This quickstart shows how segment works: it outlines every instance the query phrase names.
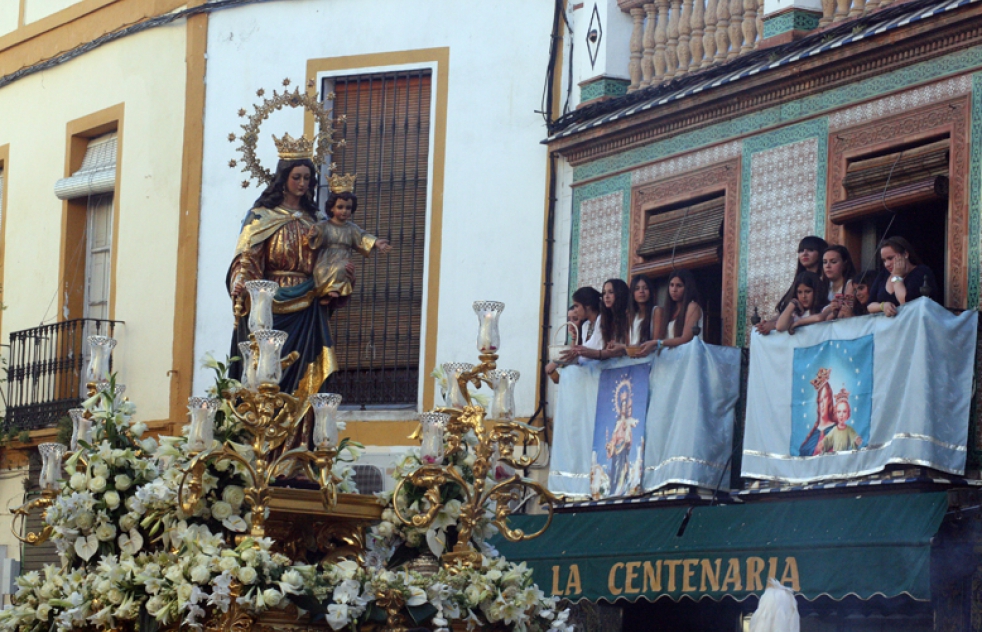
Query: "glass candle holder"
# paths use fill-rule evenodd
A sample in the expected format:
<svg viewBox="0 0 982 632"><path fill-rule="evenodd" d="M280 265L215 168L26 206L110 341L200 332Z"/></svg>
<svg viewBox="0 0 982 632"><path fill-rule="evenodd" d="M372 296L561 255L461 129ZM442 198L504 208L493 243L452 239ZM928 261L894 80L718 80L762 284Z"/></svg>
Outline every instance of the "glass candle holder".
<svg viewBox="0 0 982 632"><path fill-rule="evenodd" d="M114 339L106 336L89 336L87 340L89 345L90 355L89 363L86 372L86 381L90 383L97 383L110 380L110 364L112 351L118 342Z"/></svg>
<svg viewBox="0 0 982 632"><path fill-rule="evenodd" d="M456 408L463 408L467 403L460 388L457 380L461 373L472 370L474 365L469 363L447 363L442 366L448 385L447 393L445 399L448 406Z"/></svg>
<svg viewBox="0 0 982 632"><path fill-rule="evenodd" d="M496 353L500 345L500 339L498 327L498 319L505 307L504 303L495 301L478 301L473 303L473 308L479 319L479 330L477 342L478 351L483 354L489 354Z"/></svg>
<svg viewBox="0 0 982 632"><path fill-rule="evenodd" d="M420 419L422 428L420 453L423 465L439 465L443 463L444 457L444 436L450 416L444 413L432 412L420 413Z"/></svg>
<svg viewBox="0 0 982 632"><path fill-rule="evenodd" d="M72 420L73 429L70 444L70 450L74 452L79 449L79 442L82 441L91 445L92 441L92 420L84 418L85 409L79 408L75 408L68 411Z"/></svg>
<svg viewBox="0 0 982 632"><path fill-rule="evenodd" d="M263 280L252 280L244 284L250 296L250 309L248 325L250 332L256 332L262 330L270 330L273 326L273 316L272 307L274 297L279 288L279 284L273 281Z"/></svg>
<svg viewBox="0 0 982 632"><path fill-rule="evenodd" d="M310 396L309 401L314 413L315 418L312 438L315 449L325 449L337 446L339 435L337 419L337 409L342 400L342 395L330 393L319 393Z"/></svg>
<svg viewBox="0 0 982 632"><path fill-rule="evenodd" d="M251 340L238 343L242 366L241 383L244 388L252 390L258 385L256 380L257 362L257 358L254 358Z"/></svg>
<svg viewBox="0 0 982 632"><path fill-rule="evenodd" d="M259 347L259 356L255 379L257 385L261 383L273 383L278 384L282 377L281 354L282 349L288 337L286 332L274 330L260 330L253 333Z"/></svg>
<svg viewBox="0 0 982 632"><path fill-rule="evenodd" d="M515 412L514 387L521 374L516 370L494 370L489 373L494 391L490 404L490 419L509 420L513 419Z"/></svg>
<svg viewBox="0 0 982 632"><path fill-rule="evenodd" d="M62 473L63 458L67 450L65 445L58 443L43 443L38 446L42 459L42 466L39 483L43 490L59 491L60 487L59 481Z"/></svg>
<svg viewBox="0 0 982 632"><path fill-rule="evenodd" d="M200 452L211 448L214 438L214 418L220 404L219 399L200 397L191 397L188 401L188 408L191 420L188 438L188 448L195 452Z"/></svg>

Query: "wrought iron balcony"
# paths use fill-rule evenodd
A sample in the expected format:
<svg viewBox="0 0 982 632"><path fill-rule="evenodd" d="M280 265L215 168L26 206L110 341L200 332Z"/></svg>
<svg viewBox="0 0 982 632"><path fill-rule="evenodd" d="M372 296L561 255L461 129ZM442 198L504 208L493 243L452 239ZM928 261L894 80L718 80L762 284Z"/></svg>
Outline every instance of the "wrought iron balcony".
<svg viewBox="0 0 982 632"><path fill-rule="evenodd" d="M32 430L56 425L59 419L67 415L70 408L77 407L84 392L84 372L88 352L87 337L91 335L113 336L115 326L121 322L96 319L74 319L10 333L10 340L5 427L8 431Z"/></svg>

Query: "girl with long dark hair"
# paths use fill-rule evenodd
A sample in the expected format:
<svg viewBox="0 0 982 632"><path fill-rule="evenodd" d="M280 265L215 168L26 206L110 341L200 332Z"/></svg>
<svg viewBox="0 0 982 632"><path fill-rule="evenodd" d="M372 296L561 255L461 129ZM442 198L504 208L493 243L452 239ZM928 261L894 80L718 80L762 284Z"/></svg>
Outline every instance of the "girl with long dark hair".
<svg viewBox="0 0 982 632"><path fill-rule="evenodd" d="M652 339L652 321L654 294L653 287L649 278L642 274L638 274L633 277L631 282L627 313L631 329L629 339L629 345L634 346L640 345Z"/></svg>
<svg viewBox="0 0 982 632"><path fill-rule="evenodd" d="M627 283L621 279L613 278L607 280L603 285L600 312L601 331L606 352L604 357L617 357L625 354L630 337L630 321L628 315L628 305L631 293Z"/></svg>
<svg viewBox="0 0 982 632"><path fill-rule="evenodd" d="M849 251L845 246L839 245L828 246L823 254L822 259L823 276L828 285L828 308L832 314L831 319L846 318L854 315L853 302L854 291L851 279L857 273Z"/></svg>
<svg viewBox="0 0 982 632"><path fill-rule="evenodd" d="M688 343L695 337L694 329L702 320L703 314L700 295L695 277L689 270L681 269L673 272L669 277L668 296L664 307L655 308L655 322L653 327L656 339L643 344L643 352L659 351L666 347L673 347Z"/></svg>
<svg viewBox="0 0 982 632"><path fill-rule="evenodd" d="M807 271L822 276L822 254L828 247L828 243L823 239L814 235L804 237L799 243L798 247L797 264L794 278L796 281L800 274ZM778 317L782 314L790 301L795 298L796 282L793 283L779 301L776 307ZM777 317L762 321L756 326L756 330L763 335L767 335L776 328Z"/></svg>
<svg viewBox="0 0 982 632"><path fill-rule="evenodd" d="M937 282L931 269L923 263L908 241L902 237L897 236L883 239L880 244L880 254L884 267L874 282L870 292L870 302L867 307L869 313L883 313L889 317L895 316L898 307L921 296L921 287L927 287L927 297L937 300L938 290Z"/></svg>
<svg viewBox="0 0 982 632"><path fill-rule="evenodd" d="M829 304L827 284L821 277L814 273L806 271L798 275L795 281L795 298L790 301L778 319L776 329L781 332L788 331L793 333L795 328L827 320L832 316L831 312L822 308Z"/></svg>

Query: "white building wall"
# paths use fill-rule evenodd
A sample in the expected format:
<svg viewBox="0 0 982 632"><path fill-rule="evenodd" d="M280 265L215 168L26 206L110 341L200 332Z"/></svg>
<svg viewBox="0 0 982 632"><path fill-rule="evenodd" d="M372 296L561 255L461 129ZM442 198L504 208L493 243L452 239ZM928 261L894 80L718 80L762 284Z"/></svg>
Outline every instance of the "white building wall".
<svg viewBox="0 0 982 632"><path fill-rule="evenodd" d="M437 357L423 357L423 370L427 374L438 361L476 361L477 321L470 304L476 300L501 300L507 304L501 322L502 346L499 366L521 371L516 394L519 416L529 416L534 411L542 285L547 152L540 142L547 134L539 110L548 57L553 3L518 0L485 4L445 0L378 0L368 12L362 0L307 0L257 4L213 13L209 22L203 180L195 354L199 357L208 350L224 355L229 347L233 310L223 283L242 219L261 190L256 186L240 188L241 174L228 168L228 160L239 157L226 135L240 131L236 111L257 101L256 88L276 89L285 76L299 82L306 77L307 60L449 47L449 65L445 179L443 190L431 193L429 203L443 195L442 232L428 241L440 248L438 323L428 322L426 336L437 335ZM259 156L271 168L277 158L268 134L301 130L301 113L292 110L270 119L262 131ZM202 394L211 377L199 368L195 373L194 392Z"/></svg>

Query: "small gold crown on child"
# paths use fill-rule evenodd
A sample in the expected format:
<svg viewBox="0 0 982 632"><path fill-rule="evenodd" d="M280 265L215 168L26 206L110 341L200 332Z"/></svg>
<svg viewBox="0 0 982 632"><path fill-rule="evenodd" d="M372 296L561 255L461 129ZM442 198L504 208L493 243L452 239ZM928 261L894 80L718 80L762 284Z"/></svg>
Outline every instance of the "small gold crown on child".
<svg viewBox="0 0 982 632"><path fill-rule="evenodd" d="M347 174L343 175L333 175L329 177L328 181L331 192L337 194L347 192L353 192L357 175L358 174Z"/></svg>

